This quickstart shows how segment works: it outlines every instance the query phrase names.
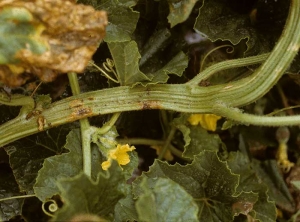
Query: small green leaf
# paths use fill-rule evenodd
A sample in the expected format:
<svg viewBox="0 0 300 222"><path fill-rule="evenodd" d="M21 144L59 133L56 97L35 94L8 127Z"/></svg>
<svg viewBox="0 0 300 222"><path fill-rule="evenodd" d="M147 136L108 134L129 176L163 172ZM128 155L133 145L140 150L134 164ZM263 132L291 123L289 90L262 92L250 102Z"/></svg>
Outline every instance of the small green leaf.
<svg viewBox="0 0 300 222"><path fill-rule="evenodd" d="M128 86L134 85L140 83L149 82L151 79L139 70L139 59L141 58L136 42L132 41L128 42L108 43L109 48L113 58L118 76L118 80L119 80L121 85L130 85Z"/></svg>
<svg viewBox="0 0 300 222"><path fill-rule="evenodd" d="M123 190L126 182L121 170L116 162L114 162L108 172L103 172L99 174L96 181L94 181L89 178L83 173L80 174L72 178L60 180L57 184L61 192L61 197L64 203L63 207L56 213L52 221L68 221L76 215L89 213L90 214L95 214L103 218L110 218L111 220L111 215L114 211L115 206L120 199L125 196Z"/></svg>
<svg viewBox="0 0 300 222"><path fill-rule="evenodd" d="M220 147L222 146L222 142L218 135L216 134L211 134L209 133L204 129L200 126L192 126L188 123L187 119L189 116L189 114L183 114L179 117L174 119L172 124L182 132L185 143L183 155L183 157L194 159L194 155L197 155L203 151L219 151Z"/></svg>
<svg viewBox="0 0 300 222"><path fill-rule="evenodd" d="M188 57L181 51L170 60L165 66L154 73L153 74L154 76L152 80L151 81L152 84L161 83L166 83L169 78L168 74L174 74L178 76L181 76L188 65Z"/></svg>
<svg viewBox="0 0 300 222"><path fill-rule="evenodd" d="M197 202L199 208L198 221L232 221L234 216L246 212L251 211L251 208L257 200L257 195L253 193L235 193L239 183L239 176L235 174L231 173L226 163L221 161L220 160L215 152L205 151L194 157L192 164L184 166L177 164L171 166L161 161L155 161L154 165L150 168L149 172L143 174L141 177L134 181L134 189L133 189L135 197L139 197L143 193L140 187L139 187L144 176L153 179L147 181L150 188L154 188L154 179L162 177L163 178L169 178L183 187ZM239 207L240 205L247 206L246 208Z"/></svg>
<svg viewBox="0 0 300 222"><path fill-rule="evenodd" d="M42 169L40 170L36 179L36 182L34 186L34 191L37 197L42 201L46 200L47 198L51 198L54 194L59 194L59 190L57 184L58 179L74 176L78 174L78 173L82 171L82 159L81 142L80 133L78 129L77 130L73 130L68 134L67 138L67 142L65 146L66 149L70 150L70 152L65 154L55 156L45 159Z"/></svg>
<svg viewBox="0 0 300 222"><path fill-rule="evenodd" d="M16 196L22 195L19 191L18 185L15 180L14 176L8 164L0 164L0 221L8 221L13 217L17 215L20 215L22 210L22 206L24 199L14 199L3 201L1 201L2 198L6 198Z"/></svg>
<svg viewBox="0 0 300 222"><path fill-rule="evenodd" d="M69 126L66 125L55 129L51 129L41 133L17 141L13 143L9 146L4 148L9 156L9 161L15 177L21 191L25 191L31 193L33 192L33 186L36 181L36 179L38 172L42 167L44 159L55 155L63 152L63 146L67 134L70 130Z"/></svg>
<svg viewBox="0 0 300 222"><path fill-rule="evenodd" d="M164 221L187 221L194 222L198 221L198 207L191 195L186 192L182 187L175 182L167 178L152 179L145 177L141 183L140 186L143 191L143 194L141 194L136 202L136 207L139 217L139 221L151 221L155 222ZM149 182L146 180L153 180L152 186L150 189L148 186Z"/></svg>
<svg viewBox="0 0 300 222"><path fill-rule="evenodd" d="M172 27L173 27L178 24L184 22L189 16L197 0L167 0L169 5L170 12L167 18Z"/></svg>
<svg viewBox="0 0 300 222"><path fill-rule="evenodd" d="M121 85L126 85L133 86L137 84L141 84L145 85L149 84L166 83L169 77L168 74L174 74L180 77L188 64L188 59L186 55L182 52L180 52L176 55L162 68L152 74L147 74L147 75L140 71L139 66L139 61L141 57L136 43L134 40L129 42L108 43L108 45L114 61L119 81Z"/></svg>
<svg viewBox="0 0 300 222"><path fill-rule="evenodd" d="M26 49L31 51L35 54L41 54L47 50L48 46L47 44L40 36L44 28L43 26L35 21L32 15L27 9L19 7L5 7L0 9L0 64L11 64L19 62L16 56L19 50Z"/></svg>

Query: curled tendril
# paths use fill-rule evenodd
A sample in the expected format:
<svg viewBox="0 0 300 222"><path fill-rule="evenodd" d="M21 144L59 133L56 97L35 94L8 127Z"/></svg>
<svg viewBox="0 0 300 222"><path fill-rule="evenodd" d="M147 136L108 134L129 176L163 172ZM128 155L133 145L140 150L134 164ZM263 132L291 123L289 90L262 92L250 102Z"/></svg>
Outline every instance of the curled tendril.
<svg viewBox="0 0 300 222"><path fill-rule="evenodd" d="M42 207L43 212L47 215L51 217L53 217L53 215L59 208L55 200L49 199L51 200L45 200L47 201L43 202Z"/></svg>
<svg viewBox="0 0 300 222"><path fill-rule="evenodd" d="M119 83L118 76L115 70L114 69L114 65L115 67L114 61L108 58L107 57L106 62L102 62L104 63L102 64L104 69L102 69L102 68L98 66L94 63L90 61L89 64L90 64L96 68L107 78L112 81L116 83ZM111 77L108 73L113 73L115 78Z"/></svg>
<svg viewBox="0 0 300 222"><path fill-rule="evenodd" d="M201 72L204 66L204 63L208 56L214 52L215 51L222 48L227 48L226 51L226 53L230 54L234 52L234 47L231 45L222 45L220 46L219 46L213 49L206 54L201 62L200 67L200 72Z"/></svg>

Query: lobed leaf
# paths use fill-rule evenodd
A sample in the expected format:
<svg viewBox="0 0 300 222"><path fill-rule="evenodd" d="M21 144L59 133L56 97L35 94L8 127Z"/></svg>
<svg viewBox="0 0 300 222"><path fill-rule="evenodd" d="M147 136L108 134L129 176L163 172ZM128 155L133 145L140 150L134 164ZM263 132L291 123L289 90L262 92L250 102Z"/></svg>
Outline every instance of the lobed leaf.
<svg viewBox="0 0 300 222"><path fill-rule="evenodd" d="M181 51L171 59L164 67L153 73L153 78L151 81L152 84L161 83L166 83L169 78L168 74L174 74L181 77L184 71L188 65L188 57Z"/></svg>
<svg viewBox="0 0 300 222"><path fill-rule="evenodd" d="M148 82L150 81L152 77L147 76L139 70L139 60L141 57L139 53L138 48L136 42L132 41L127 42L109 43L108 42L108 46L113 57L118 77L118 81L119 80L121 85L134 85L140 83Z"/></svg>
<svg viewBox="0 0 300 222"><path fill-rule="evenodd" d="M95 214L103 218L111 218L111 214L114 212L114 208L117 203L124 195L124 187L126 182L121 170L115 161L112 166L109 170L109 172L103 172L99 174L96 181L94 181L89 178L83 173L80 174L72 178L64 179L60 180L57 184L61 193L61 197L64 203L64 205L55 215L52 221L68 221L76 215L83 214Z"/></svg>
<svg viewBox="0 0 300 222"><path fill-rule="evenodd" d="M141 183L140 186L143 192L139 197L136 203L136 209L138 213L140 221L151 221L155 222L164 221L187 221L194 222L198 221L198 207L195 201L190 194L189 194L179 185L175 182L167 178L163 178L151 179L145 177ZM153 183L151 183L152 188L149 188L149 182L146 180L153 180Z"/></svg>
<svg viewBox="0 0 300 222"><path fill-rule="evenodd" d="M199 11L199 14L194 25L194 29L207 35L209 39L213 41L220 40L228 40L234 45L238 44L242 39L247 39L247 49L248 53L253 54L257 54L265 52L268 52L270 48L269 41L258 33L253 27L250 22L249 15L247 14L242 14L234 11L230 7L226 2L219 0L211 0L209 1L205 0Z"/></svg>
<svg viewBox="0 0 300 222"><path fill-rule="evenodd" d="M217 134L211 134L209 133L204 129L200 126L193 126L189 124L187 120L190 114L183 114L179 117L174 119L172 124L179 130L182 132L184 141L185 142L183 156L184 157L192 159L194 158L194 155L197 155L203 151L219 151L219 150L223 143Z"/></svg>
<svg viewBox="0 0 300 222"><path fill-rule="evenodd" d="M9 161L14 175L19 186L20 191L24 192L25 191L29 193L33 193L33 187L35 183L38 172L42 167L43 161L47 158L63 152L63 144L65 143L65 139L66 135L70 130L68 126L63 126L55 129L51 129L33 136L28 137L17 141L13 143L9 146L5 147L5 150L9 156Z"/></svg>
<svg viewBox="0 0 300 222"><path fill-rule="evenodd" d="M255 171L250 167L250 163L246 156L239 152L231 152L229 156L227 161L228 165L232 172L240 175L240 182L238 188L237 186L237 191L240 192L244 191L247 192L253 192L258 194L258 200L254 205L251 214L253 218L263 222L271 222L276 220L276 209L275 202L269 200L268 192L268 188L257 176Z"/></svg>
<svg viewBox="0 0 300 222"><path fill-rule="evenodd" d="M121 85L126 85L133 86L137 84L141 84L145 85L149 84L166 83L169 77L168 74L174 74L180 77L188 64L188 59L186 55L182 52L180 52L176 55L163 67L157 71L152 74L145 74L139 70L139 61L141 57L136 43L134 40L129 42L108 43L108 45L114 61L119 81Z"/></svg>
<svg viewBox="0 0 300 222"><path fill-rule="evenodd" d="M66 143L65 148L71 152L60 155L53 156L45 159L43 166L39 172L34 187L34 191L36 195L41 201L45 201L47 198L51 198L54 194L59 194L59 189L57 186L57 182L59 179L66 178L74 176L78 174L82 171L82 157L81 142L80 133L78 129L77 130L73 130L68 134Z"/></svg>
<svg viewBox="0 0 300 222"><path fill-rule="evenodd" d="M157 178L169 178L180 185L196 200L199 210L198 219L201 221L232 221L234 216L243 213L247 213L251 211L253 206L257 200L258 196L253 193L244 193L246 192L236 193L236 189L239 184L239 176L235 174L231 173L226 163L221 161L220 160L215 152L205 151L194 157L193 163L185 166L183 166L176 164L172 166L160 161L155 161L154 165L150 168L149 172L145 173L134 182L134 196L138 197L142 194L141 183L144 177L149 178L148 183L149 188L153 188ZM240 205L248 207L243 208L239 207Z"/></svg>

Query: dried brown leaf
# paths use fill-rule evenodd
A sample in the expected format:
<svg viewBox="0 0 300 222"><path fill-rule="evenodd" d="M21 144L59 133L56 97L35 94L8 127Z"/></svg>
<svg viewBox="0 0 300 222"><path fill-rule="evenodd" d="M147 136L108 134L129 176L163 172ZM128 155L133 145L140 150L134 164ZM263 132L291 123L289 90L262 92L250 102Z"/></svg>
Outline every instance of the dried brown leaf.
<svg viewBox="0 0 300 222"><path fill-rule="evenodd" d="M24 83L28 77L20 74L23 73L29 73L29 76L37 75L41 80L46 82L53 81L59 73L76 72L82 72L87 65L92 56L96 50L101 40L105 35L105 27L108 25L106 11L96 11L93 7L75 3L75 1L61 0L5 0L0 2L0 11L5 7L11 7L24 8L30 12L35 20L30 23L41 23L44 28L40 36L48 45L48 50L41 54L37 54L25 47L15 53L16 63L0 65L0 81L11 86L18 86Z"/></svg>

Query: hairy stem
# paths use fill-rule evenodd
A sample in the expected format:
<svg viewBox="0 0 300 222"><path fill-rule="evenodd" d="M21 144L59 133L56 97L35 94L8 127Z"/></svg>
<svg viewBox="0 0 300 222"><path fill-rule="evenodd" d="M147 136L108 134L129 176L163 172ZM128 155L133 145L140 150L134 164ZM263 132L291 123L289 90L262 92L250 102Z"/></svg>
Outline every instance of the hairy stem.
<svg viewBox="0 0 300 222"><path fill-rule="evenodd" d="M249 124L261 126L283 126L300 125L300 117L299 115L291 116L260 116L251 114L243 113L240 109L236 108L232 108L227 106L224 104L216 104L214 107L214 113L230 119L242 124Z"/></svg>

